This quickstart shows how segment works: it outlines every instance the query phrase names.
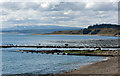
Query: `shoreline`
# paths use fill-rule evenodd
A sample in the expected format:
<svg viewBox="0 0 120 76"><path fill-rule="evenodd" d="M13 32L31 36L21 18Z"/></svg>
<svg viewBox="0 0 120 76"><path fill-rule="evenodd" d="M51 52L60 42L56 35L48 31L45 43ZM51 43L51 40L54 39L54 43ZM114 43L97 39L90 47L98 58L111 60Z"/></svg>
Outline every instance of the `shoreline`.
<svg viewBox="0 0 120 76"><path fill-rule="evenodd" d="M103 34L96 34L98 35L94 34L96 35L86 34L58 34L46 33L41 34L43 33L39 34L29 34L32 35L79 35L83 36L81 35L85 36L89 35L90 36L107 36L116 37L120 37L120 35L115 35ZM10 33L15 34L26 34L24 33L12 32ZM10 32L4 32L6 33L2 32L1 34L8 34Z"/></svg>
<svg viewBox="0 0 120 76"><path fill-rule="evenodd" d="M103 76L101 75L105 76L109 76L107 75L112 76L113 74L116 75L120 74L118 71L118 57L107 57L107 60L106 58L100 61L95 62L84 65L79 66L78 69L76 69L72 71L66 72L55 74L34 74L30 73L16 74L4 74L1 76L18 76L16 75L21 76L37 76L35 75L44 76L65 76L63 75L67 76L74 75L72 76L76 75L80 76L79 75L91 76L89 75L98 75Z"/></svg>
<svg viewBox="0 0 120 76"><path fill-rule="evenodd" d="M62 73L65 74L69 75L74 74L120 74L118 71L118 58L116 57L109 57L110 59L99 61L91 64L85 65L80 66L78 67L79 69L69 72Z"/></svg>
<svg viewBox="0 0 120 76"><path fill-rule="evenodd" d="M81 35L85 36L89 35L90 36L109 36L116 37L120 37L118 34L118 36L105 34L94 35L88 34L31 34L34 35L79 35L83 36Z"/></svg>
<svg viewBox="0 0 120 76"><path fill-rule="evenodd" d="M76 71L78 71L88 67L89 66L91 66L101 62L106 61L110 59L110 57L104 57L106 58L99 61L93 62L83 65L79 66L78 69L76 69L72 71L64 73L65 74L70 74Z"/></svg>

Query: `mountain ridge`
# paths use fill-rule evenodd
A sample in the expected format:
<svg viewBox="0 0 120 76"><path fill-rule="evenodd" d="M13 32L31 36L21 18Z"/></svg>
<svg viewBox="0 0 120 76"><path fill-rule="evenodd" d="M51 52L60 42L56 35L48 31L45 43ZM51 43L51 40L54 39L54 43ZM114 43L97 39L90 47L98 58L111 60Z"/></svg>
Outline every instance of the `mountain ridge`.
<svg viewBox="0 0 120 76"><path fill-rule="evenodd" d="M51 33L55 31L59 31L72 30L77 30L82 29L84 28L76 27L71 27L59 26L51 25L47 26L49 25L46 25L42 26L17 26L6 29L3 29L2 32L6 32L11 33L12 32L25 33Z"/></svg>

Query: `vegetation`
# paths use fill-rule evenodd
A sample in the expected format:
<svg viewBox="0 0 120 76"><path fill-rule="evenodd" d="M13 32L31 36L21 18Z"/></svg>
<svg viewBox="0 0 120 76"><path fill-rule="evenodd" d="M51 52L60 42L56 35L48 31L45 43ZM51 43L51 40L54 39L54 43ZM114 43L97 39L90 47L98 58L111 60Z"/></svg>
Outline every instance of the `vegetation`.
<svg viewBox="0 0 120 76"><path fill-rule="evenodd" d="M56 31L51 34L74 34L87 35L103 35L107 36L105 35L110 36L120 36L120 25L110 24L100 24L98 25L97 23L96 25L90 26L87 28L78 30L64 31Z"/></svg>
<svg viewBox="0 0 120 76"><path fill-rule="evenodd" d="M94 53L99 53L104 51L100 50L86 50L76 51L66 50L63 52L68 53L80 53L84 54L85 53L89 54Z"/></svg>

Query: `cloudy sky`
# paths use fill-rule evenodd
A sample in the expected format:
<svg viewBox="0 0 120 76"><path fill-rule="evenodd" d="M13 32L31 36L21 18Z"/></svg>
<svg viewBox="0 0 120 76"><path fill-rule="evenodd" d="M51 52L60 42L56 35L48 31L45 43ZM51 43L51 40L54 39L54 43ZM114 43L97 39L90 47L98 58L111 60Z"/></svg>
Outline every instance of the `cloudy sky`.
<svg viewBox="0 0 120 76"><path fill-rule="evenodd" d="M103 23L109 23L118 24L118 3L116 2L111 1L109 2L59 2L61 1L57 2L58 1L54 2L55 1L49 2L16 2L12 2L8 1L6 2L2 1L4 2L0 2L0 22L2 25L0 28L6 28L16 26L32 26L49 25L65 26L74 27L87 27L88 25L92 25L98 23L98 24Z"/></svg>

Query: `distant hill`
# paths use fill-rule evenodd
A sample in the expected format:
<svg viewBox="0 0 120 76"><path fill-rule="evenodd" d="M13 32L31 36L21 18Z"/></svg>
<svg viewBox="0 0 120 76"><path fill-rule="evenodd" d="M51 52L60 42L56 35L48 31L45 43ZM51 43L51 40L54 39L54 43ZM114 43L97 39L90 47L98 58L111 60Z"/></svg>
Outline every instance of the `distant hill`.
<svg viewBox="0 0 120 76"><path fill-rule="evenodd" d="M79 30L63 31L56 31L51 34L74 34L87 35L99 35L112 36L120 36L120 25L112 24L95 24L97 25L90 26L87 28Z"/></svg>
<svg viewBox="0 0 120 76"><path fill-rule="evenodd" d="M11 32L24 33L34 33L32 34L37 33L35 34L40 33L51 33L55 31L59 31L72 30L78 30L83 28L75 27L66 27L62 26L48 25L44 25L42 26L16 26L11 28L3 29L2 32L6 32L11 33Z"/></svg>

